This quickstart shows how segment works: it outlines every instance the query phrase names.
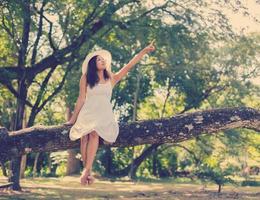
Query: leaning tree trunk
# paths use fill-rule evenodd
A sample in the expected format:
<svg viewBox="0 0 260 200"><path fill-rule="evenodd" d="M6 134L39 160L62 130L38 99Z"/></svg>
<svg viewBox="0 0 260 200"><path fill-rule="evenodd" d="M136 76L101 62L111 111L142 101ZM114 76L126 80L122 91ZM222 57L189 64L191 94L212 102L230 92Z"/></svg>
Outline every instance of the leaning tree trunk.
<svg viewBox="0 0 260 200"><path fill-rule="evenodd" d="M136 174L137 170L144 160L151 155L151 154L156 153L157 148L162 144L157 143L159 144L153 144L146 149L141 155L134 160L132 168L133 172L133 174Z"/></svg>

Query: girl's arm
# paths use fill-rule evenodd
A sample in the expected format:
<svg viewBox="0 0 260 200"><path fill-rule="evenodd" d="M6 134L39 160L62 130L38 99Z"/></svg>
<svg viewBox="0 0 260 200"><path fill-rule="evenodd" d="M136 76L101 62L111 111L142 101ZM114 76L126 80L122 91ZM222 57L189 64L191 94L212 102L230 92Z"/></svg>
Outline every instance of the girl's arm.
<svg viewBox="0 0 260 200"><path fill-rule="evenodd" d="M128 71L137 63L141 60L144 55L150 52L155 50L155 49L154 45L153 47L154 39L150 44L139 52L135 57L130 60L128 64L127 64L117 72L114 74L113 75L113 79L114 77L115 84L120 81L123 77L127 75Z"/></svg>

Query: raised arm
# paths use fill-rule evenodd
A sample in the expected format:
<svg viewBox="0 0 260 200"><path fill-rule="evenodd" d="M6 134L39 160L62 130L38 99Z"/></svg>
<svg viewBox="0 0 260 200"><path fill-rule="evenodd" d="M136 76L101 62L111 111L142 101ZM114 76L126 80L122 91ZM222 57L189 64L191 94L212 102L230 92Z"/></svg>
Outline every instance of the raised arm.
<svg viewBox="0 0 260 200"><path fill-rule="evenodd" d="M79 88L79 94L75 107L74 111L69 121L63 124L68 125L74 124L77 118L78 114L82 107L85 101L87 89L87 85L86 76L87 75L83 74L80 79Z"/></svg>
<svg viewBox="0 0 260 200"><path fill-rule="evenodd" d="M141 60L144 55L150 52L155 50L154 44L153 44L155 40L153 40L148 46L143 49L136 55L122 68L117 72L113 74L113 78L115 83L114 84L114 85L118 82L125 76L126 76L129 70L137 63Z"/></svg>

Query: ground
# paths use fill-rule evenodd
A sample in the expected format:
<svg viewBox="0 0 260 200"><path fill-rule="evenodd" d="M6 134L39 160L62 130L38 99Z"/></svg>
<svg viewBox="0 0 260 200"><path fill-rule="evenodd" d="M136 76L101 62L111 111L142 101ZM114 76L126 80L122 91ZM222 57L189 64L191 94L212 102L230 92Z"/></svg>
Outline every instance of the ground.
<svg viewBox="0 0 260 200"><path fill-rule="evenodd" d="M96 182L90 186L82 186L79 182L79 175L68 176L57 178L31 178L21 179L22 192L16 192L8 190L0 191L0 199L7 200L7 199L18 200L23 200L21 199L30 200L41 199L48 200L65 199L74 200L72 199L81 200L85 199L102 200L133 200L137 199L144 200L164 199L171 200L206 200L217 199L221 200L238 199L252 200L260 199L260 187L238 187L229 185L223 187L223 192L220 194L217 193L217 186L212 184L204 188L201 184L193 183L177 183L170 180L162 180L149 182L145 181L137 181L121 180L111 181L111 179L105 179L101 177L97 177ZM3 183L5 178L0 177L0 183Z"/></svg>

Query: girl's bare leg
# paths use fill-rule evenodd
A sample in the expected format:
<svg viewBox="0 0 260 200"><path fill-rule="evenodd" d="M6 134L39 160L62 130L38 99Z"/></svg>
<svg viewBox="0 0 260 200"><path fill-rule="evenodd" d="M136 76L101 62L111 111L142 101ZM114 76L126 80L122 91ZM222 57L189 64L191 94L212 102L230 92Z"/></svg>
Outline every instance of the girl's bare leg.
<svg viewBox="0 0 260 200"><path fill-rule="evenodd" d="M98 149L99 141L99 135L95 132L97 131L94 131L89 134L89 142L87 148L87 154L86 165L84 170L84 174L88 176L90 178L87 178L89 182L89 184L93 183L94 179L94 177L93 176L89 176L91 173L92 167L96 153Z"/></svg>
<svg viewBox="0 0 260 200"><path fill-rule="evenodd" d="M87 146L89 141L89 137L88 134L86 135L82 137L81 136L81 141L80 148L81 154L83 165L84 168L86 164L87 148Z"/></svg>
<svg viewBox="0 0 260 200"><path fill-rule="evenodd" d="M80 148L81 154L83 165L84 169L86 165L87 152L87 148L89 141L89 136L88 134L82 137L81 138ZM87 182L86 175L84 171L83 171L81 176L80 179L81 184L85 185Z"/></svg>

